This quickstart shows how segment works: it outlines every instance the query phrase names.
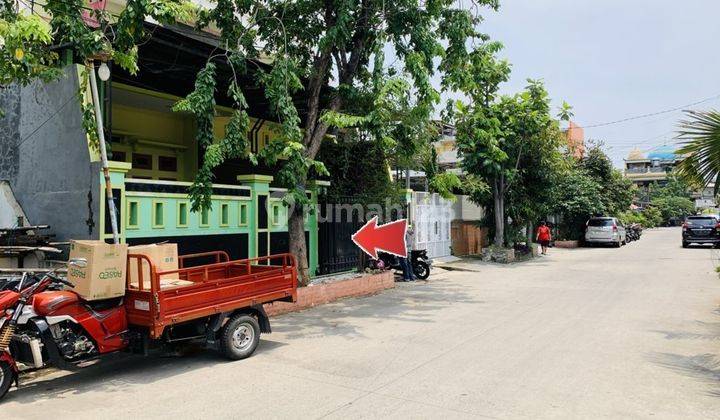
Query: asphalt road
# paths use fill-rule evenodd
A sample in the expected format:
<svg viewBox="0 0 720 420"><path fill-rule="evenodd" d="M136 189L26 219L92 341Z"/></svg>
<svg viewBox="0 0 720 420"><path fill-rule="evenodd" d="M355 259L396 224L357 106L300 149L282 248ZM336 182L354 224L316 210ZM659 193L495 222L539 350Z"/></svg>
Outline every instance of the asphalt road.
<svg viewBox="0 0 720 420"><path fill-rule="evenodd" d="M212 353L202 352L182 357L155 358L121 357L76 373L45 376L12 391L0 408L1 419L196 418L521 418L720 418L720 280L714 271L719 253L709 249L681 249L678 228L647 231L642 240L619 249L601 248L570 250L551 249L549 256L530 262L506 266L467 263L464 267L475 271L453 271L436 274L426 283L406 284L377 296L348 300L272 320L275 332L264 338L256 355L241 362L228 362Z"/></svg>

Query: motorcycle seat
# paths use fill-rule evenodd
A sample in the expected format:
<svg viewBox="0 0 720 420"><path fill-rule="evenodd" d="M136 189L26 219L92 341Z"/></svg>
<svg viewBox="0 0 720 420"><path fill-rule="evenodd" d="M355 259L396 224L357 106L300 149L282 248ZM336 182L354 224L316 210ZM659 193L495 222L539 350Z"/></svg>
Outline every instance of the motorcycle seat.
<svg viewBox="0 0 720 420"><path fill-rule="evenodd" d="M114 308L123 305L123 296L107 299L92 301L84 301L85 305L86 305L95 312L99 312Z"/></svg>

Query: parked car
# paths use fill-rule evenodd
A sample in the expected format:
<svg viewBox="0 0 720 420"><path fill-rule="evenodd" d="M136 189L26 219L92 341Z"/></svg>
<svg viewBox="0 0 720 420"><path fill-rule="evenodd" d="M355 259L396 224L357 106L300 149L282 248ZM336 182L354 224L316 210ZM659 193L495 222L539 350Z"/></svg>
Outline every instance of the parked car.
<svg viewBox="0 0 720 420"><path fill-rule="evenodd" d="M687 248L691 244L711 244L717 247L720 243L720 221L717 216L709 215L698 215L696 216L688 216L682 226L682 244L683 248Z"/></svg>
<svg viewBox="0 0 720 420"><path fill-rule="evenodd" d="M586 224L585 242L588 244L610 244L619 247L627 243L627 236L626 229L622 222L616 218L612 217L591 217Z"/></svg>

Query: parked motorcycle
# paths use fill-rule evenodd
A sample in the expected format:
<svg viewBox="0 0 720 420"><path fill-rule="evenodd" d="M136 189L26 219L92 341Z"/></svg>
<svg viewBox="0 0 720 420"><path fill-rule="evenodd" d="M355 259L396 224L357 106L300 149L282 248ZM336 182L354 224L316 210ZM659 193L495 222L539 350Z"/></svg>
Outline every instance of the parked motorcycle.
<svg viewBox="0 0 720 420"><path fill-rule="evenodd" d="M633 241L639 240L642 234L642 227L640 224L634 223L630 225L626 228L627 240L628 242Z"/></svg>
<svg viewBox="0 0 720 420"><path fill-rule="evenodd" d="M129 254L127 259L148 263L150 277L145 279L139 269L137 284L128 284L123 296L101 300L87 301L72 289L75 285L57 274L57 269L43 274L24 273L17 283L5 284L6 290L0 292L0 399L7 393L12 383L17 381L20 373L52 365L62 370L74 370L103 355L119 351L148 355L152 349L163 350L190 342L202 343L208 348L217 350L230 360L238 360L251 356L260 342L260 333L271 333L270 321L261 304L276 301L295 302L297 294L297 267L294 257L288 253L230 262L228 255L220 250L178 257L182 268L184 259L214 256L217 262L167 271L158 271L150 258L142 254ZM194 279L186 284L163 287L161 276L170 273L180 278ZM86 259L71 259L69 269L81 268L87 265Z"/></svg>
<svg viewBox="0 0 720 420"><path fill-rule="evenodd" d="M412 250L410 257L411 266L415 277L422 280L426 280L430 274L430 269L432 262L430 258L428 258L426 250ZM374 269L385 269L402 270L397 256L388 253L380 252L378 254L378 259L370 261L369 266Z"/></svg>

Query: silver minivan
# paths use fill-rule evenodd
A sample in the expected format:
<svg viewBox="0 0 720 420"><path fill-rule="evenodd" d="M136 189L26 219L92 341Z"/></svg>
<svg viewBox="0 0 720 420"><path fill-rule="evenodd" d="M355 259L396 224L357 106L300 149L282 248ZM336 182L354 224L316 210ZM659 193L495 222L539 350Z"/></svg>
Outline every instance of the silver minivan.
<svg viewBox="0 0 720 420"><path fill-rule="evenodd" d="M622 223L617 218L611 217L594 217L589 219L586 225L585 242L592 244L596 243L611 244L617 247L626 244L626 229Z"/></svg>

